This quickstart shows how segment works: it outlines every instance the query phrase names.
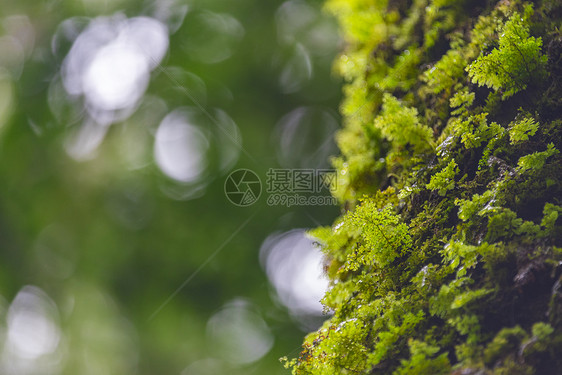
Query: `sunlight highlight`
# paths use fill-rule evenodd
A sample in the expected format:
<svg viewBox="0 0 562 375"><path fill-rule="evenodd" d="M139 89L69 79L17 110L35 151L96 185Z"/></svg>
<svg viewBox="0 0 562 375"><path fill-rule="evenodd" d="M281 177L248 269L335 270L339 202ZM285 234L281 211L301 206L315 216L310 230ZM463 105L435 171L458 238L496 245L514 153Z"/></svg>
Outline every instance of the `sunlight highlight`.
<svg viewBox="0 0 562 375"><path fill-rule="evenodd" d="M328 287L328 281L324 275L322 267L323 257L320 251L306 235L304 230L296 229L283 233L270 235L264 242L260 250L260 259L270 281L273 285L281 303L287 307L293 315L322 315L323 307L320 301L323 297Z"/></svg>

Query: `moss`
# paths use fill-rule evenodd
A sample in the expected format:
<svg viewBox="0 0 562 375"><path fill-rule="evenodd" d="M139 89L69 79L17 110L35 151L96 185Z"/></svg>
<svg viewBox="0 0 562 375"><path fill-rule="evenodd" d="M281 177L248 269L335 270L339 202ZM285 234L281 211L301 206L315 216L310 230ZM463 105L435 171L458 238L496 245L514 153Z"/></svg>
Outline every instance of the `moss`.
<svg viewBox="0 0 562 375"><path fill-rule="evenodd" d="M486 86L503 92L502 98L505 99L526 88L531 81L544 78L546 74L545 68L548 57L541 52L542 40L529 35L528 19L532 12L532 7L528 5L523 16L516 11L505 24L501 25L498 31L500 35L497 48L493 49L490 53L481 55L466 68L473 83Z"/></svg>
<svg viewBox="0 0 562 375"><path fill-rule="evenodd" d="M530 117L524 117L513 122L509 126L509 135L511 144L515 144L524 141L528 140L530 137L534 136L537 131L538 127L538 123L534 119Z"/></svg>
<svg viewBox="0 0 562 375"><path fill-rule="evenodd" d="M455 182L454 177L459 171L458 166L454 160L451 160L447 166L441 171L432 176L430 182L425 186L429 189L438 191L439 195L444 196L448 190L452 190L455 186Z"/></svg>
<svg viewBox="0 0 562 375"><path fill-rule="evenodd" d="M436 346L431 346L424 342L411 339L408 343L410 350L410 358L407 360L402 360L400 367L392 374L397 375L404 375L408 374L417 375L435 375L446 374L450 372L451 367L446 353L436 354L440 352L440 348Z"/></svg>
<svg viewBox="0 0 562 375"><path fill-rule="evenodd" d="M555 148L553 143L549 143L546 150L541 152L538 151L528 155L522 156L517 163L519 171L524 172L530 170L534 171L541 170L545 163L547 158L548 158L560 152Z"/></svg>
<svg viewBox="0 0 562 375"><path fill-rule="evenodd" d="M311 231L325 255L325 268L332 285L322 302L333 314L320 329L307 335L300 356L284 362L296 374L555 374L562 365L562 249L562 165L561 112L555 106L562 101L561 39L555 35L561 23L559 6L551 2L424 0L390 2L379 0L329 0L327 6L339 19L347 45L335 66L346 81L342 106L344 126L336 138L342 154L332 160L337 171L338 183L334 193L346 210L332 225Z"/></svg>
<svg viewBox="0 0 562 375"><path fill-rule="evenodd" d="M380 130L382 137L391 142L393 150L399 151L407 146L411 146L415 152L422 152L432 146L432 131L420 121L417 109L408 107L404 105L393 96L385 93L383 99L382 109L379 116L375 118L374 127Z"/></svg>
<svg viewBox="0 0 562 375"><path fill-rule="evenodd" d="M493 365L497 360L517 350L522 341L527 338L527 333L519 325L512 328L503 328L486 347L484 351L484 362L489 365Z"/></svg>

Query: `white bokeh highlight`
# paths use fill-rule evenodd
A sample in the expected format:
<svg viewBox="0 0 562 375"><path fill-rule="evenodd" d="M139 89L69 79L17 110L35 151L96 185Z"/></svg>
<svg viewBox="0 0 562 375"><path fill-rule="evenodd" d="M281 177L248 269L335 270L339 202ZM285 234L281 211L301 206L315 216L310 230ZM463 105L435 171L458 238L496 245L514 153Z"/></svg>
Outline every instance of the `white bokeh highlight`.
<svg viewBox="0 0 562 375"><path fill-rule="evenodd" d="M159 20L145 16L129 18L120 13L109 17L98 17L90 21L77 17L61 22L52 40L51 47L55 55L60 55L67 44L71 45L62 64L61 75L62 86L75 106L83 107L87 114L75 131L70 133L65 141L65 147L68 154L76 160L88 160L96 156L95 152L105 137L107 127L116 122L126 120L138 109L149 83L151 72L158 67L167 52L169 45L169 32L167 26ZM49 103L51 108L58 118L63 118L64 109L54 99Z"/></svg>
<svg viewBox="0 0 562 375"><path fill-rule="evenodd" d="M207 325L207 334L214 351L218 354L226 361L233 364L242 365L252 363L260 359L270 351L274 343L274 339L271 331L261 316L255 310L249 302L243 299L235 299L227 304L210 318Z"/></svg>
<svg viewBox="0 0 562 375"><path fill-rule="evenodd" d="M301 106L284 115L278 122L275 127L274 134L276 145L276 151L279 164L285 168L326 168L330 166L327 163L329 156L334 154L337 150L334 140L334 134L339 128L339 124L334 114L328 110L320 107L305 106Z"/></svg>
<svg viewBox="0 0 562 375"><path fill-rule="evenodd" d="M43 290L34 286L25 286L17 294L13 300L6 314L6 330L3 339L3 347L0 358L0 373L8 375L56 374L60 370L61 362L61 349L62 333L58 324L59 318L57 306Z"/></svg>
<svg viewBox="0 0 562 375"><path fill-rule="evenodd" d="M139 50L125 43L113 43L100 49L84 73L82 84L82 88L86 94L90 105L102 110L115 110L127 108L135 104L143 95L148 84L149 62Z"/></svg>
<svg viewBox="0 0 562 375"><path fill-rule="evenodd" d="M320 301L323 297L328 288L328 281L323 272L323 255L311 239L307 237L305 231L301 229L296 229L281 234L277 233L268 236L260 248L260 259L269 279L272 284L281 303L287 307L294 316L308 315L322 315L323 307Z"/></svg>
<svg viewBox="0 0 562 375"><path fill-rule="evenodd" d="M100 112L131 109L144 94L150 77L150 71L157 67L162 60L168 48L169 40L167 26L155 19L147 17L136 17L128 19L121 15L110 17L99 17L91 21L85 29L76 39L63 63L62 74L64 86L69 94L84 97L91 116L100 120Z"/></svg>
<svg viewBox="0 0 562 375"><path fill-rule="evenodd" d="M7 320L8 325L7 342L9 348L13 350L15 354L23 358L33 359L54 352L58 345L60 338L60 332L57 325L53 320L53 315L56 310L56 306L43 291L35 287L28 286L23 288L17 295L9 309Z"/></svg>
<svg viewBox="0 0 562 375"><path fill-rule="evenodd" d="M155 138L154 153L155 160L158 166L165 175L177 181L184 183L192 183L200 179L205 171L207 164L206 153L209 146L209 142L205 134L196 126L190 122L190 117L188 112L180 109L174 111L165 117L158 128Z"/></svg>

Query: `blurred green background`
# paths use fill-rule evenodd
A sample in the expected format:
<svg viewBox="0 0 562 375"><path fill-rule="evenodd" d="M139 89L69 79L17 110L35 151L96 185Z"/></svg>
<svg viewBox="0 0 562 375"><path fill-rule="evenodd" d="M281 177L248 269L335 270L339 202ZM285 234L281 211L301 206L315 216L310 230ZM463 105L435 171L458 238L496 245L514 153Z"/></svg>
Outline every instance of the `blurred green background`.
<svg viewBox="0 0 562 375"><path fill-rule="evenodd" d="M321 259L312 242L304 237L303 229L329 224L340 210L334 206L268 206L265 191L258 202L248 207L235 207L224 195L224 182L230 172L242 167L255 171L264 183L269 168L329 168L329 156L337 152L332 139L340 120L337 111L341 83L331 73L331 62L341 46L334 21L321 11L322 2L299 0L280 1L238 0L173 1L89 0L2 0L0 15L0 374L285 374L278 357L299 353L303 335L324 320L319 301L327 282L321 279Z"/></svg>

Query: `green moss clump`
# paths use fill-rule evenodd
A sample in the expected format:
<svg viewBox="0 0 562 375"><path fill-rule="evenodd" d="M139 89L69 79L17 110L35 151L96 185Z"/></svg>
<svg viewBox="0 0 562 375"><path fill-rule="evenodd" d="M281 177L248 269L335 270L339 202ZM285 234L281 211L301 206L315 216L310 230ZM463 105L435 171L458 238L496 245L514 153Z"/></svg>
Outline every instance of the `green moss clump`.
<svg viewBox="0 0 562 375"><path fill-rule="evenodd" d="M449 163L442 171L436 173L435 175L431 176L430 182L425 186L429 189L438 191L439 195L444 196L448 190L454 189L455 183L454 177L459 171L458 166L453 158Z"/></svg>
<svg viewBox="0 0 562 375"><path fill-rule="evenodd" d="M333 315L316 331L306 336L300 356L284 362L293 374L557 374L562 365L562 161L562 112L557 104L562 102L562 40L559 35L561 6L553 2L433 0L396 1L374 0L328 0L327 8L338 16L347 45L335 66L346 82L342 107L344 126L336 138L342 154L332 160L337 170L337 185L334 194L346 209L333 225L309 232L320 243L326 259L326 271L332 285L322 302Z"/></svg>
<svg viewBox="0 0 562 375"><path fill-rule="evenodd" d="M523 16L516 12L512 15L506 23L499 28L500 37L498 42L499 46L487 54L482 54L466 68L473 82L498 90L503 90L502 98L504 99L526 88L532 80L544 78L546 72L545 67L547 60L547 56L541 53L542 39L530 36L527 21L533 9L529 6L525 8L525 15Z"/></svg>

